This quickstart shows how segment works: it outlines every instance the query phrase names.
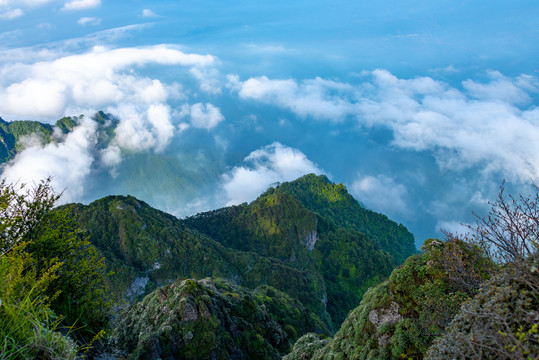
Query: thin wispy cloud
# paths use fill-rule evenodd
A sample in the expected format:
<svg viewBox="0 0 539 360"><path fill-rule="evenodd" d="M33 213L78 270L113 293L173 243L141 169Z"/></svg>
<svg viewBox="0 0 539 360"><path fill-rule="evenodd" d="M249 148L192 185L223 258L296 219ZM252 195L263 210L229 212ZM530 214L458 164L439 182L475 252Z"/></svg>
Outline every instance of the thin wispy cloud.
<svg viewBox="0 0 539 360"><path fill-rule="evenodd" d="M242 46L251 51L265 54L274 54L281 53L286 51L286 48L284 46L276 44L265 44L245 43L247 44L242 44Z"/></svg>
<svg viewBox="0 0 539 360"><path fill-rule="evenodd" d="M80 25L84 25L82 26L89 25L98 25L101 23L101 19L100 18L92 17L82 17L76 22Z"/></svg>
<svg viewBox="0 0 539 360"><path fill-rule="evenodd" d="M159 16L150 9L143 9L142 14L143 17L156 17Z"/></svg>
<svg viewBox="0 0 539 360"><path fill-rule="evenodd" d="M11 20L20 17L24 15L24 11L22 9L18 8L11 10L1 13L0 14L0 20Z"/></svg>
<svg viewBox="0 0 539 360"><path fill-rule="evenodd" d="M62 10L71 11L76 11L89 9L99 7L101 4L101 0L71 0L73 1L66 2L62 8Z"/></svg>

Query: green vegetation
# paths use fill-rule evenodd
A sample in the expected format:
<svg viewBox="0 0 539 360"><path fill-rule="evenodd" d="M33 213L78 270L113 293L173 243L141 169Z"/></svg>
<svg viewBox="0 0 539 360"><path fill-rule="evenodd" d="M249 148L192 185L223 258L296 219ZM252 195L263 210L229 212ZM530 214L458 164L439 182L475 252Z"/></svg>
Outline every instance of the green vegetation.
<svg viewBox="0 0 539 360"><path fill-rule="evenodd" d="M274 189L270 189L267 193L280 192L294 196L308 209L331 222L338 227L349 228L356 230L375 240L379 247L393 256L396 264L401 264L409 256L417 252L414 243L413 235L402 224L398 224L391 220L385 215L374 212L364 208L348 193L344 185L331 183L324 175L318 176L310 174L291 182L284 183Z"/></svg>
<svg viewBox="0 0 539 360"><path fill-rule="evenodd" d="M314 272L291 267L281 261L264 257L252 252L239 251L225 247L208 237L190 229L181 221L170 215L152 208L145 203L132 197L110 196L85 206L80 204L74 205L71 209L71 213L80 223L84 223L91 242L97 247L106 260L107 272L113 272L109 278L109 282L117 299L137 300L157 287L170 283L176 279L186 277L200 279L208 277L219 277L226 278L253 289L261 285L266 284L285 292L295 299L300 301L312 311L329 323L323 301L326 290L324 282L320 275Z"/></svg>
<svg viewBox="0 0 539 360"><path fill-rule="evenodd" d="M180 220L130 196L108 196L89 205L73 204L52 209L60 196L52 191L48 180L19 194L13 186L0 183L0 332L0 359L75 359L111 326L113 330L107 343L129 359L169 358L182 359L244 358L249 359L411 359L482 358L531 359L539 358L539 219L539 188L535 197L505 198L502 190L488 217L479 219L473 235L465 240L448 233L444 241L430 239L424 242L421 253L410 256L403 265L390 272L404 245L382 249L383 240L360 232L355 217L337 206L330 211L315 207L342 202L343 208L356 209L342 185L329 184L324 177L309 176L271 189L250 204L230 207ZM116 314L115 323L109 324L112 302L120 304L126 299L133 304ZM359 306L350 312L333 338L326 338L338 322L363 296ZM395 235L401 225L390 223ZM309 196L296 189L308 190Z"/></svg>
<svg viewBox="0 0 539 360"><path fill-rule="evenodd" d="M539 286L539 258L535 256L523 262L521 269L528 269L527 274L515 273L511 267L505 268L482 286L477 296L463 305L461 309L442 336L436 339L425 355L425 359L472 358L507 359L523 359L530 360L539 358Z"/></svg>
<svg viewBox="0 0 539 360"><path fill-rule="evenodd" d="M350 309L357 305L366 290L386 277L397 264L397 259L414 254L413 237L403 226L390 221L385 217L362 208L347 192L345 186L331 183L323 176L307 175L297 180L271 188L250 204L239 205L200 214L185 220L186 225L202 232L226 246L237 250L255 252L263 256L279 259L290 267L309 270L321 274L327 289L327 308L336 327L342 322ZM369 237L364 231L374 234L382 231L378 227L385 227L389 236ZM393 242L386 252L378 243L388 244L389 238Z"/></svg>
<svg viewBox="0 0 539 360"><path fill-rule="evenodd" d="M306 336L298 341L286 359L454 359L458 358L505 359L535 359L539 357L539 262L537 237L539 233L539 188L534 197L504 198L503 187L498 200L492 204L492 209L487 218L479 218L471 238L461 239L447 232L445 241L427 240L422 247L423 253L409 257L404 265L394 270L387 281L367 291L359 307L351 312L334 338L325 345L315 336Z"/></svg>
<svg viewBox="0 0 539 360"><path fill-rule="evenodd" d="M263 359L280 359L297 338L297 332L315 326L323 326L320 320L306 309L301 304L275 289L266 286L253 292L218 278L213 280L205 279L197 281L190 279L179 281L155 291L130 309L118 324L115 331L119 342L130 355L128 359L149 359L164 358L187 359L219 359L240 358Z"/></svg>
<svg viewBox="0 0 539 360"><path fill-rule="evenodd" d="M334 338L327 346L315 352L311 359L378 359L401 358L421 359L435 337L440 335L460 308L460 304L469 299L478 291L478 287L459 286L459 282L454 279L457 275L455 271L446 271L448 263L456 263L474 264L472 269L465 269L465 274L476 274L479 278L488 276L492 263L483 257L479 249L457 240L443 242L436 240L428 240L423 247L423 254L411 256L404 265L393 271L389 279L383 283L370 289L364 296L360 306L351 312ZM294 350L296 354L303 354L303 347L299 343Z"/></svg>
<svg viewBox="0 0 539 360"><path fill-rule="evenodd" d="M59 196L53 192L48 180L23 193L17 193L15 187L0 182L0 278L4 280L0 284L0 358L35 359L74 358L77 348L71 338L84 345L96 337L107 324L111 302L107 300L102 274L103 264L94 247L85 240L77 224L71 221L64 211L51 211ZM60 333L59 328L69 331L70 339Z"/></svg>

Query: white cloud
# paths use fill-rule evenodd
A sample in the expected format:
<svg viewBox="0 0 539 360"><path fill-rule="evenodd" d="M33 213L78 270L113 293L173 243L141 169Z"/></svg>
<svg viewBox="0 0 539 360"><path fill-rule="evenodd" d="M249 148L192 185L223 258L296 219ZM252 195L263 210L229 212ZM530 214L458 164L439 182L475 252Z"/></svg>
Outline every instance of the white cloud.
<svg viewBox="0 0 539 360"><path fill-rule="evenodd" d="M336 120L340 120L349 115L355 112L354 105L347 100L349 92L353 89L350 85L322 79L318 78L305 80L298 84L294 79L276 80L272 80L264 76L249 79L244 82L240 82L236 76L229 76L229 86L238 91L240 98L260 101L266 103L275 104L288 109L303 117L310 116L317 118Z"/></svg>
<svg viewBox="0 0 539 360"><path fill-rule="evenodd" d="M207 68L193 67L190 71L193 76L199 81L201 90L207 93L214 94L220 94L222 90L221 89L221 85L218 79L218 75L219 75L218 71L214 68Z"/></svg>
<svg viewBox="0 0 539 360"><path fill-rule="evenodd" d="M80 25L98 25L101 23L101 19L100 18L90 17L82 17L76 22Z"/></svg>
<svg viewBox="0 0 539 360"><path fill-rule="evenodd" d="M410 217L411 211L407 203L408 192L405 186L396 182L393 178L383 175L379 175L375 177L371 176L364 176L358 175L357 179L355 180L350 188L351 193L360 201L366 205L369 209L390 215L397 215L403 217Z"/></svg>
<svg viewBox="0 0 539 360"><path fill-rule="evenodd" d="M394 135L393 146L418 151L429 151L435 156L441 168L456 171L477 167L485 175L497 172L508 179L522 181L539 180L539 159L536 155L539 151L539 110L532 105L527 107L532 95L539 92L538 79L527 74L510 79L496 72L490 72L488 80L485 84L470 80L462 82L462 90L428 77L419 77L411 79L400 79L386 70L376 70L367 74L371 80L355 85L335 82L317 78L298 82L292 79L273 80L263 76L241 82L237 76L229 76L229 87L238 92L240 98L271 104L290 110L300 116L337 121L347 117L357 119L358 125L365 127L382 125L392 130Z"/></svg>
<svg viewBox="0 0 539 360"><path fill-rule="evenodd" d="M101 159L104 165L108 167L113 167L121 163L122 157L121 153L121 149L117 146L112 145L101 151Z"/></svg>
<svg viewBox="0 0 539 360"><path fill-rule="evenodd" d="M204 104L202 103L197 103L190 106L189 105L185 105L180 113L180 116L183 117L187 116L190 117L191 125L196 128L203 128L209 130L213 129L221 122L225 120L224 116L223 116L218 107L216 107L209 103Z"/></svg>
<svg viewBox="0 0 539 360"><path fill-rule="evenodd" d="M158 102L164 102L170 94L175 92L174 87L165 85L158 80L139 76L136 72L136 67L148 64L189 66L202 66L211 64L215 58L208 55L186 54L170 46L158 45L149 47L110 49L95 46L91 52L28 64L18 62L5 65L0 68L0 107L5 118L30 118L40 120L55 119L64 115L68 109L80 107L102 108L120 103L152 104Z"/></svg>
<svg viewBox="0 0 539 360"><path fill-rule="evenodd" d="M32 8L40 6L50 2L57 1L59 0L0 0L0 9L11 10L15 8Z"/></svg>
<svg viewBox="0 0 539 360"><path fill-rule="evenodd" d="M0 14L0 20L11 20L19 17L24 15L24 11L23 10L19 8L14 8L16 9L5 11L7 12L1 13Z"/></svg>
<svg viewBox="0 0 539 360"><path fill-rule="evenodd" d="M145 17L155 17L158 15L156 14L150 9L143 9L142 16Z"/></svg>
<svg viewBox="0 0 539 360"><path fill-rule="evenodd" d="M524 90L522 81L533 87L537 90L534 84L522 78L512 79L507 78L498 72L491 72L489 73L491 81L486 84L479 83L472 80L467 80L463 82L463 86L469 95L480 100L491 101L499 101L511 104L524 104L530 101L531 99L526 90ZM526 87L530 90L530 86Z"/></svg>
<svg viewBox="0 0 539 360"><path fill-rule="evenodd" d="M324 172L321 170L300 151L275 142L275 143L254 151L244 159L245 165L233 168L228 174L223 175L223 186L228 197L228 201L227 205L231 205L254 200L258 196L272 184L276 182L292 181L301 176L308 173L315 173L320 174Z"/></svg>
<svg viewBox="0 0 539 360"><path fill-rule="evenodd" d="M53 188L58 191L66 190L60 200L64 202L79 201L84 192L84 182L90 172L94 159L91 153L92 148L96 141L95 133L96 125L95 121L83 119L81 125L77 127L60 142L43 145L38 141L29 140L25 149L17 155L15 159L9 163L2 174L2 178L10 182L16 182L30 184L51 176Z"/></svg>
<svg viewBox="0 0 539 360"><path fill-rule="evenodd" d="M175 130L174 126L171 122L170 108L162 104L154 104L149 107L147 112L148 120L152 127L157 143L155 147L156 151L162 151L168 144L173 135Z"/></svg>
<svg viewBox="0 0 539 360"><path fill-rule="evenodd" d="M54 121L65 115L80 114L92 114L101 109L113 114L118 120L114 138L106 149L96 149L97 126L93 120L86 120L58 143L45 145L38 142L28 143L26 149L19 153L5 170L5 176L12 180L27 182L38 181L50 175L54 177L54 186L60 190L67 187L63 201L80 201L84 192L84 185L92 169L101 168L109 171L113 177L117 175L117 167L122 160L122 154L143 151L161 152L166 148L177 131L172 121L171 109L168 103L173 100L184 100L180 85L175 83L167 84L159 80L139 74L137 68L148 65L185 67L185 73L193 66L202 67L210 65L214 62L213 56L183 53L173 46L158 45L147 47L111 49L96 46L90 51L77 55L59 56L60 51L32 51L26 60L22 51L11 63L7 57L0 67L0 107L3 118L8 120L23 119ZM218 108L210 104L200 104L189 108L192 126L212 128L224 119Z"/></svg>
<svg viewBox="0 0 539 360"><path fill-rule="evenodd" d="M73 1L66 2L62 8L62 10L75 11L88 9L98 7L101 5L101 0L71 0Z"/></svg>
<svg viewBox="0 0 539 360"><path fill-rule="evenodd" d="M129 151L143 151L153 149L157 152L162 151L168 144L174 133L175 129L171 122L170 107L160 104L153 104L148 107L143 107L132 104L127 105L122 105L112 109L120 121L115 131L116 135L112 144Z"/></svg>

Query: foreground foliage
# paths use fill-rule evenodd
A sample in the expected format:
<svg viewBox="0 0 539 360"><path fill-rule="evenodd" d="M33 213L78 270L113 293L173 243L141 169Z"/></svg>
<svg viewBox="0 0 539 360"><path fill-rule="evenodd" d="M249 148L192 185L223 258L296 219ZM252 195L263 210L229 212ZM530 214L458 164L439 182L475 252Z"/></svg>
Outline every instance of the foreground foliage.
<svg viewBox="0 0 539 360"><path fill-rule="evenodd" d="M26 191L23 185L18 193L12 184L0 183L0 281L0 339L3 343L0 352L1 358L69 358L75 356L76 348L73 341L56 331L61 328L69 331L71 337L83 343L91 340L107 323L111 302L107 300L102 271L103 264L94 247L89 244L76 224L62 211L54 211L53 208L60 195L54 193L50 186L50 181L46 180Z"/></svg>
<svg viewBox="0 0 539 360"><path fill-rule="evenodd" d="M493 264L481 256L480 249L474 248L463 242L454 239L450 241L427 240L423 248L423 253L409 258L404 265L393 271L389 280L371 289L365 294L360 306L351 312L333 339L323 348L313 353L312 359L358 359L421 358L436 336L442 333L445 327L459 310L460 304L474 296L480 286L469 288L453 279L455 272L444 270L450 258L466 264L469 273L475 273L479 277L487 277ZM298 354L287 359L311 358L305 356L307 349L313 346L313 342L302 345L297 343L293 351Z"/></svg>
<svg viewBox="0 0 539 360"><path fill-rule="evenodd" d="M426 359L471 358L498 359L539 359L539 290L537 286L539 282L539 258L535 256L526 260L522 267L528 270L527 274L518 274L510 267L506 267L489 281L483 285L478 295L472 300L464 304L444 334L438 338L426 354Z"/></svg>
<svg viewBox="0 0 539 360"><path fill-rule="evenodd" d="M119 342L130 355L129 359L154 359L158 358L191 359L280 359L297 338L297 334L311 328L324 328L323 324L317 316L306 309L302 304L273 288L263 287L252 292L220 279L207 279L196 281L188 278L157 290L132 307L118 324L115 331Z"/></svg>

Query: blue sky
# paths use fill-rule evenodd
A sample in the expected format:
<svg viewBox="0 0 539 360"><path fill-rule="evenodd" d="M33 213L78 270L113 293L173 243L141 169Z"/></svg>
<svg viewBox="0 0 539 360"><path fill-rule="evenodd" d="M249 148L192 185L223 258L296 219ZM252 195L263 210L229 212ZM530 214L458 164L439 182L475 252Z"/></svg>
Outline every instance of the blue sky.
<svg viewBox="0 0 539 360"><path fill-rule="evenodd" d="M63 201L87 202L109 194L132 194L163 210L184 216L208 209L252 200L270 184L291 180L307 172L326 173L333 181L344 183L352 194L367 207L384 213L407 226L414 233L418 247L426 237L440 236L439 230L460 231L462 223L473 223L472 210L484 214L504 178L510 191L527 193L539 177L539 88L537 59L539 54L539 4L535 1L222 1L0 0L0 116L5 120L29 119L52 123L63 116L86 115L78 128L68 136L58 135L56 143L47 145L32 137L25 139L25 150L2 171L9 181L31 182L52 174L56 188L65 189ZM89 118L98 110L109 112L120 120L115 139L105 148L99 146L96 123Z"/></svg>

